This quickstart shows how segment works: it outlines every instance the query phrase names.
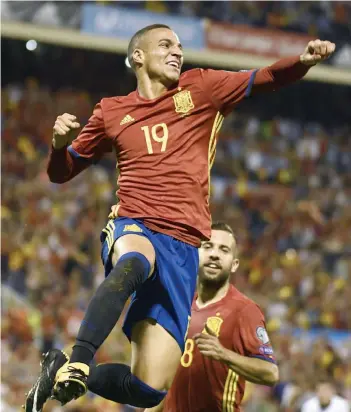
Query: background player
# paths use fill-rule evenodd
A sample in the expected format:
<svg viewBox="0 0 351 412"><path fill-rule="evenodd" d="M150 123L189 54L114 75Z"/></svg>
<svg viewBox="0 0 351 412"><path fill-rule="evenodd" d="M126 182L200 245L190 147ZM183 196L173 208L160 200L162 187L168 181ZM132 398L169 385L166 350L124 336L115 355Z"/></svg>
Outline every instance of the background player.
<svg viewBox="0 0 351 412"><path fill-rule="evenodd" d="M199 250L200 260L197 295L192 306L192 316L184 352L173 384L165 400L164 412L189 411L226 411L239 411L245 388L245 379L257 384L274 385L278 380L278 368L275 362L271 345L266 330L264 316L258 306L251 300L237 290L230 282L231 276L238 269L237 244L232 229L225 223L218 222L212 225L211 239L204 242ZM163 410L160 406L152 411Z"/></svg>
<svg viewBox="0 0 351 412"><path fill-rule="evenodd" d="M181 358L196 281L198 262L197 246L210 235L209 188L209 173L215 157L216 141L223 119L243 98L260 91L271 91L302 78L311 66L329 57L335 49L335 44L318 40L309 43L302 55L283 59L266 68L239 73L223 71L195 69L180 75L183 62L182 47L176 34L165 25L154 25L141 30L132 38L128 50L129 62L137 75L138 89L127 96L103 99L95 108L93 115L78 137L73 141L73 132L80 127L74 115L66 114L58 117L55 124L53 144L48 167L48 174L53 182L64 183L101 158L105 152L116 150L120 170L118 217L109 222L102 236L103 246L102 254L107 276L90 303L80 329L70 361L56 375L55 397L64 403L85 393L87 386L99 394L117 402L149 407L158 404L167 393L163 390L169 387ZM132 343L132 369L124 365L103 365L94 369L96 379L90 376L88 384L89 366L96 352L114 327L129 296L135 292L124 325L124 331ZM41 376L27 398L26 409L32 412L33 402L39 410L50 394L55 372L67 359L56 351L48 354L43 364ZM93 382L99 383L94 390Z"/></svg>

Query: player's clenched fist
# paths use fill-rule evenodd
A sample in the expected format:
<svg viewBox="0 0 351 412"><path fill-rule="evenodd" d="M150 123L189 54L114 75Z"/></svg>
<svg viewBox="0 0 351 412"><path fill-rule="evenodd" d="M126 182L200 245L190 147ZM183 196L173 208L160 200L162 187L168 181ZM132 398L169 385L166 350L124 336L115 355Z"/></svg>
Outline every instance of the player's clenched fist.
<svg viewBox="0 0 351 412"><path fill-rule="evenodd" d="M62 115L57 117L55 124L53 128L53 138L52 143L54 148L57 149L61 148L69 144L73 141L77 134L77 129L80 129L80 124L76 120L76 116L66 113Z"/></svg>
<svg viewBox="0 0 351 412"><path fill-rule="evenodd" d="M301 62L306 65L314 65L320 62L325 60L331 56L335 50L336 46L335 44L329 41L324 41L317 39L309 42L304 52L300 57Z"/></svg>

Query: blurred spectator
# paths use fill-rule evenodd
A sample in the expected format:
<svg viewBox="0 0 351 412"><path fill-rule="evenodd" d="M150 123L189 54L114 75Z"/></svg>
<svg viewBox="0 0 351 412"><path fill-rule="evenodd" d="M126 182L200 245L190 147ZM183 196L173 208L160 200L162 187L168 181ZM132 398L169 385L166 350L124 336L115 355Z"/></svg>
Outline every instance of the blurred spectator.
<svg viewBox="0 0 351 412"><path fill-rule="evenodd" d="M315 396L304 403L302 407L301 412L350 412L350 407L346 399L336 395L332 384L328 380L324 380L319 382L316 388L316 396Z"/></svg>
<svg viewBox="0 0 351 412"><path fill-rule="evenodd" d="M252 26L265 27L296 32L307 33L314 37L338 41L339 45L343 42L349 42L351 37L351 4L346 1L325 1L321 2L307 1L281 1L277 2L263 1L254 1L250 2L242 1L231 2L227 1L209 1L203 2L181 1L163 1L130 2L124 1L118 3L124 7L143 8L147 10L159 13L166 13L209 18L213 20L226 22L234 24L244 24ZM113 5L114 2L99 2L99 4Z"/></svg>
<svg viewBox="0 0 351 412"><path fill-rule="evenodd" d="M350 43L351 33L351 4L347 1L223 1L191 1L149 0L143 1L137 0L131 1L119 0L118 2L110 0L95 0L99 6L116 6L125 7L135 10L141 9L161 15L164 13L192 17L206 18L216 21L239 25L246 25L293 32L304 33L316 38L327 39L337 43L339 48ZM76 29L80 29L80 19L83 2L70 2L66 4L51 1L31 2L30 4L7 1L2 1L2 18L7 19L21 19L25 21L32 21L39 25L50 25L59 26L63 24Z"/></svg>

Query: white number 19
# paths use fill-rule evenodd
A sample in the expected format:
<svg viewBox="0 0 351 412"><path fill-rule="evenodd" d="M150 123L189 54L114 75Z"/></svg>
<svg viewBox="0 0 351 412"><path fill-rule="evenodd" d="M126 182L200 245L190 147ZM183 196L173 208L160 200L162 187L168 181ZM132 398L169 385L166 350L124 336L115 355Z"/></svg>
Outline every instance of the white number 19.
<svg viewBox="0 0 351 412"><path fill-rule="evenodd" d="M160 152L164 152L165 151L167 146L168 136L169 135L167 126L165 123L162 123L152 126L151 131L151 137L150 136L150 131L149 126L147 126L141 127L144 133L148 152L149 154L153 154L153 148L151 138L156 142L158 143L162 143ZM160 127L163 131L163 135L161 136L157 135L157 131Z"/></svg>

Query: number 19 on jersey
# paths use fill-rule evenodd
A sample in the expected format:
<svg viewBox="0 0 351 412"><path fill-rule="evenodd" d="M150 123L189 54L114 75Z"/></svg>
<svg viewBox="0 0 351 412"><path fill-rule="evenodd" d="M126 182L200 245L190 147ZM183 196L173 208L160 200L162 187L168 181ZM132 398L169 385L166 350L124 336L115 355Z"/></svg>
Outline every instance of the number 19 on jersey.
<svg viewBox="0 0 351 412"><path fill-rule="evenodd" d="M145 126L141 127L144 133L148 154L154 154L152 141L162 144L161 145L160 151L163 152L166 150L167 146L168 138L169 134L167 125L165 123L161 123L155 125L151 127L151 134L150 132L150 128L149 126Z"/></svg>

